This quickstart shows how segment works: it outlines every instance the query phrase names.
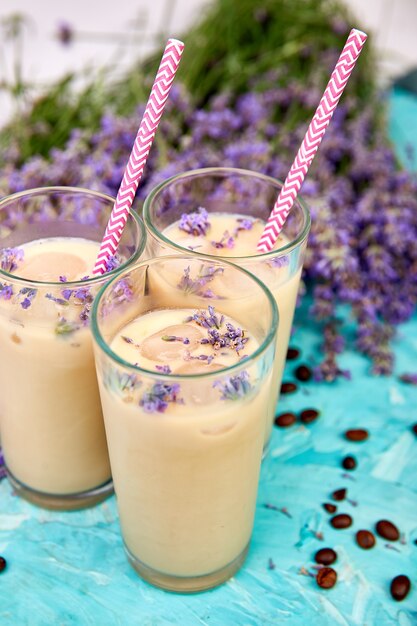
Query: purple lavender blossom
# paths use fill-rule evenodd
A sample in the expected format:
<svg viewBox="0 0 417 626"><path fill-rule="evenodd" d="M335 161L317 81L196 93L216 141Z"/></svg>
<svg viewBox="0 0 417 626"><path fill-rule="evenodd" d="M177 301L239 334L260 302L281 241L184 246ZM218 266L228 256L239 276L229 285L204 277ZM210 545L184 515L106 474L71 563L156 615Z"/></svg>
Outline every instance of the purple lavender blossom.
<svg viewBox="0 0 417 626"><path fill-rule="evenodd" d="M190 267L185 268L182 276L178 284L178 288L182 290L186 293L194 293L207 298L218 298L211 289L204 290L204 288L216 275L220 274L224 271L223 268L212 266L203 266L196 278L192 279L190 276Z"/></svg>
<svg viewBox="0 0 417 626"><path fill-rule="evenodd" d="M198 311L188 318L187 317L187 321L194 321L200 326L207 329L215 328L216 329L220 329L224 321L224 315L217 315L213 306L209 305L208 308L208 312L202 310Z"/></svg>
<svg viewBox="0 0 417 626"><path fill-rule="evenodd" d="M13 248L5 248L0 251L0 265L2 270L9 272L13 272L18 268L19 264L24 258L24 249L17 247Z"/></svg>
<svg viewBox="0 0 417 626"><path fill-rule="evenodd" d="M5 284L0 283L0 298L1 298L5 300L9 300L12 298L13 294L13 289L11 285Z"/></svg>
<svg viewBox="0 0 417 626"><path fill-rule="evenodd" d="M188 214L185 213L181 215L179 226L180 229L194 236L206 235L210 225L208 217L208 212L203 207L199 207L197 210Z"/></svg>
<svg viewBox="0 0 417 626"><path fill-rule="evenodd" d="M223 234L222 238L218 241L211 241L211 245L217 249L221 249L226 248L230 249L234 248L235 244L235 238L226 230Z"/></svg>
<svg viewBox="0 0 417 626"><path fill-rule="evenodd" d="M50 293L46 293L44 297L54 302L59 305L64 306L68 306L68 304L69 304L67 299L65 299L57 297Z"/></svg>
<svg viewBox="0 0 417 626"><path fill-rule="evenodd" d="M150 413L158 412L163 414L170 403L174 403L182 401L177 397L181 386L177 383L171 384L161 383L155 383L149 392L145 392L139 404L145 412Z"/></svg>
<svg viewBox="0 0 417 626"><path fill-rule="evenodd" d="M0 480L4 478L6 476L6 472L5 467L4 456L1 447L0 448Z"/></svg>
<svg viewBox="0 0 417 626"><path fill-rule="evenodd" d="M31 305L33 300L36 296L37 294L37 290L32 288L31 288L26 287L19 290L18 296L20 300L20 304L23 309L28 309Z"/></svg>
<svg viewBox="0 0 417 626"><path fill-rule="evenodd" d="M213 387L218 388L221 393L221 399L226 400L236 400L243 397L251 391L252 386L249 380L249 375L247 371L242 371L241 373L223 380L218 380L213 383Z"/></svg>
<svg viewBox="0 0 417 626"><path fill-rule="evenodd" d="M172 373L172 371L169 365L165 365L159 366L161 365L156 365L155 367L157 371L158 371L164 374L168 374L168 375Z"/></svg>
<svg viewBox="0 0 417 626"><path fill-rule="evenodd" d="M120 256L116 254L109 257L109 258L105 260L105 273L107 273L116 269L120 266L122 262Z"/></svg>

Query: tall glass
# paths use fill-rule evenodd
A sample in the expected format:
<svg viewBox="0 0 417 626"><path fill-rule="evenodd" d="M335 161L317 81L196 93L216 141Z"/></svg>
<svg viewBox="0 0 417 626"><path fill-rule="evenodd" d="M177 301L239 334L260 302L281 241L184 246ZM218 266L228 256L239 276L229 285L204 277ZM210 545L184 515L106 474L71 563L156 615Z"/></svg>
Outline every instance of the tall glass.
<svg viewBox="0 0 417 626"><path fill-rule="evenodd" d="M163 182L153 189L145 200L143 216L148 235L147 242L149 257L182 252L195 257L200 253L228 259L256 276L268 286L275 298L279 309L280 321L278 332L271 402L268 411L268 427L266 433L266 443L270 438L286 357L310 225L310 215L305 203L300 197L296 200L282 232L282 241L273 251L263 254L256 253L256 240L253 244L253 253L237 256L234 247L228 247L228 239L214 247L210 242L210 230L207 239L207 245L202 245L202 238L192 234L180 244L172 236L172 225L180 220L183 214L189 214L204 208L208 213L208 221L216 214L237 215L266 221L283 184L270 177L252 171L230 168L219 167L188 171ZM263 314L260 306L259 313Z"/></svg>
<svg viewBox="0 0 417 626"><path fill-rule="evenodd" d="M231 264L218 260L180 256L156 258L131 267L106 285L94 303L92 321L97 370L112 471L124 543L130 563L142 577L157 586L173 591L194 592L216 586L234 574L244 561L252 532L261 459L265 434L265 412L269 400L278 320L277 307L271 294L255 277ZM244 343L236 355L225 337L231 330L223 316L229 316L241 330L229 336L239 336ZM161 315L165 321L157 334L151 322ZM181 319L181 326L166 325L168 319ZM224 338L208 343L213 330ZM234 362L226 366L224 362L231 350ZM200 354L204 349L213 351L214 358ZM150 365L141 361L144 355L153 360ZM140 335L139 328L146 328L145 336ZM192 322L195 313L199 322Z"/></svg>
<svg viewBox="0 0 417 626"><path fill-rule="evenodd" d="M142 221L134 214L129 216L119 249L119 258L111 260L110 271L102 276L88 278L114 201L110 196L84 189L65 187L51 187L29 190L3 198L0 203L0 434L8 477L17 494L38 505L55 509L69 509L89 506L107 497L113 490L106 441L96 377L89 320L92 303L98 289L118 271L115 267L120 262L122 269L144 255L146 235ZM57 269L63 261L80 278L72 282Z"/></svg>

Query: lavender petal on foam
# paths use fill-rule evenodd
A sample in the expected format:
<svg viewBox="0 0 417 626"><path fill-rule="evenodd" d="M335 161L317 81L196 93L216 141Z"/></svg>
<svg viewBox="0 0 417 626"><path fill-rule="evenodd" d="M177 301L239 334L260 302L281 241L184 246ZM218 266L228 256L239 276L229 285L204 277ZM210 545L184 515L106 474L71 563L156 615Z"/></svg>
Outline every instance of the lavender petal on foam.
<svg viewBox="0 0 417 626"><path fill-rule="evenodd" d="M179 223L179 228L189 234L196 236L205 236L210 226L208 216L208 212L203 207L199 207L196 211L186 214L187 213L182 214Z"/></svg>

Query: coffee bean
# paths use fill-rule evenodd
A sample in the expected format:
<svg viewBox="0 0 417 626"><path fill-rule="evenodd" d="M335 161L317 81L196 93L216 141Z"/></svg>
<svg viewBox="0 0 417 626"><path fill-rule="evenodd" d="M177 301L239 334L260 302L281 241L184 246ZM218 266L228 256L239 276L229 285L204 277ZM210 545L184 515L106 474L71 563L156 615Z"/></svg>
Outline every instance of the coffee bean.
<svg viewBox="0 0 417 626"><path fill-rule="evenodd" d="M336 501L341 501L345 499L347 494L347 490L346 488L342 488L342 489L335 490L331 495L332 499Z"/></svg>
<svg viewBox="0 0 417 626"><path fill-rule="evenodd" d="M359 546L364 549L369 549L375 546L375 538L374 536L370 531L366 530L359 530L356 534L356 540Z"/></svg>
<svg viewBox="0 0 417 626"><path fill-rule="evenodd" d="M290 412L286 412L276 416L274 422L276 426L283 428L289 427L295 423L297 418L295 414Z"/></svg>
<svg viewBox="0 0 417 626"><path fill-rule="evenodd" d="M300 414L300 421L306 424L310 423L316 420L320 414L318 410L312 409L304 409Z"/></svg>
<svg viewBox="0 0 417 626"><path fill-rule="evenodd" d="M330 565L336 561L337 555L335 551L331 548L322 548L317 551L314 556L316 563L322 564L326 566Z"/></svg>
<svg viewBox="0 0 417 626"><path fill-rule="evenodd" d="M333 587L336 583L337 579L337 575L336 571L332 568L327 567L323 567L317 572L316 579L318 585L322 588L328 589Z"/></svg>
<svg viewBox="0 0 417 626"><path fill-rule="evenodd" d="M411 428L412 428L412 430L417 437L417 423L416 423L414 424L413 424Z"/></svg>
<svg viewBox="0 0 417 626"><path fill-rule="evenodd" d="M345 438L351 441L358 442L366 440L369 436L369 432L365 429L350 429L345 432Z"/></svg>
<svg viewBox="0 0 417 626"><path fill-rule="evenodd" d="M299 366L295 369L294 374L297 379L302 382L306 382L310 380L312 376L312 372L310 368L304 364Z"/></svg>
<svg viewBox="0 0 417 626"><path fill-rule="evenodd" d="M283 394L287 394L295 392L297 390L297 386L295 383L289 382L283 382L281 386L281 393Z"/></svg>
<svg viewBox="0 0 417 626"><path fill-rule="evenodd" d="M409 578L405 575L398 575L391 581L390 590L392 597L397 601L401 601L405 599L409 592L411 587L411 583Z"/></svg>
<svg viewBox="0 0 417 626"><path fill-rule="evenodd" d="M289 349L288 347L286 359L289 360L293 360L297 359L300 355L300 350L296 348L292 347L290 347Z"/></svg>
<svg viewBox="0 0 417 626"><path fill-rule="evenodd" d="M375 529L378 535L390 541L396 541L399 539L400 535L398 528L391 522L387 520L381 520L377 522Z"/></svg>
<svg viewBox="0 0 417 626"><path fill-rule="evenodd" d="M7 563L5 558L0 556L0 572L2 572L6 567Z"/></svg>
<svg viewBox="0 0 417 626"><path fill-rule="evenodd" d="M336 512L337 511L337 507L333 504L329 503L323 503L323 507L327 512L332 514Z"/></svg>
<svg viewBox="0 0 417 626"><path fill-rule="evenodd" d="M348 455L350 456L343 457L345 458L342 461L342 465L345 469L350 471L356 468L357 464L357 463L356 459L352 456Z"/></svg>
<svg viewBox="0 0 417 626"><path fill-rule="evenodd" d="M336 529L343 529L347 528L351 526L353 522L352 517L348 514L337 514L330 519L330 524Z"/></svg>

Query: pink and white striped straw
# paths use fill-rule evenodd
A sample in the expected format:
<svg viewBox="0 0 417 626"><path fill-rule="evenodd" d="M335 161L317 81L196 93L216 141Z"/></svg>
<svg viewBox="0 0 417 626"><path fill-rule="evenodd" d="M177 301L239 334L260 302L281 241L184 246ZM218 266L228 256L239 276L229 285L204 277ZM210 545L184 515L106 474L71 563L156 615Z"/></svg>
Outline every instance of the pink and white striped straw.
<svg viewBox="0 0 417 626"><path fill-rule="evenodd" d="M257 250L263 254L272 250L291 209L327 128L332 116L367 38L366 34L356 29L352 29L314 115L291 167L257 246Z"/></svg>
<svg viewBox="0 0 417 626"><path fill-rule="evenodd" d="M102 274L106 271L106 262L116 251L147 160L158 125L162 115L184 48L183 42L173 39L169 39L165 48L157 74L155 78L145 110L123 177L104 235L93 271L94 276Z"/></svg>

